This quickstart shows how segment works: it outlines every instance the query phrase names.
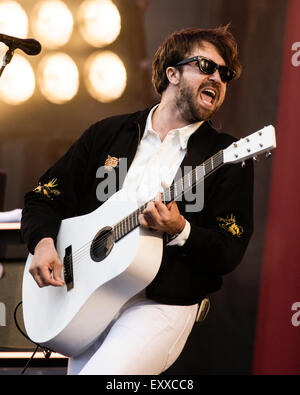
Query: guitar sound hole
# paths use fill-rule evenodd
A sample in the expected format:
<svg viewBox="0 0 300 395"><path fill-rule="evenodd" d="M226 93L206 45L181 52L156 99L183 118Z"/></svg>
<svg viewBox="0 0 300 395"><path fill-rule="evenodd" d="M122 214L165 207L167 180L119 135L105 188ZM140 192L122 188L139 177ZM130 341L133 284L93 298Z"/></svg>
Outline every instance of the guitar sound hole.
<svg viewBox="0 0 300 395"><path fill-rule="evenodd" d="M111 227L105 227L99 231L93 240L91 246L90 251L91 257L94 261L99 262L106 258L110 252L112 248L114 243L114 239L113 232Z"/></svg>

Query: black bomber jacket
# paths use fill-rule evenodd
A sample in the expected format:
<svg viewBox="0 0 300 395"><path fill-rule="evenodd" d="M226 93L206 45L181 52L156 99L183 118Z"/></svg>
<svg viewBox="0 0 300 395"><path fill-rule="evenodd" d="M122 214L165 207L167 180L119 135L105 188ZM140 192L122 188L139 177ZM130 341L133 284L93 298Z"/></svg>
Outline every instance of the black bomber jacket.
<svg viewBox="0 0 300 395"><path fill-rule="evenodd" d="M222 285L222 276L232 271L241 262L253 231L253 165L250 159L243 168L240 164L226 164L204 180L204 208L197 212L190 212L186 210L187 205L184 199L178 203L179 210L191 224L191 232L184 246L168 246L164 243L163 256L160 268L156 276L146 289L146 296L161 303L184 305L197 303L205 296L220 289ZM34 190L26 194L22 215L21 232L30 252L33 253L36 245L43 237L52 237L55 241L61 220L67 218L89 213L96 209L103 203L97 199L97 187L103 180L97 177L97 169L105 164L109 157L126 158L128 170L133 160L143 133L150 109L135 113L111 117L98 122L86 130L61 159L56 162L39 180L39 184ZM209 122L204 122L189 138L186 155L180 167L197 166L236 140L232 136L215 131ZM118 165L115 169L118 183ZM116 191L122 186L117 183Z"/></svg>

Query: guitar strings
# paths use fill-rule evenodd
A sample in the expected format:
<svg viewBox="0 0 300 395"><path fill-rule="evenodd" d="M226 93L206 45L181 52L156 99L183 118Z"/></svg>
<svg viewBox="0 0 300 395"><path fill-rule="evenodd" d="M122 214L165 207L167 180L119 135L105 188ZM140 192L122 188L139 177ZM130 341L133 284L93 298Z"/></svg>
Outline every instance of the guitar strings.
<svg viewBox="0 0 300 395"><path fill-rule="evenodd" d="M223 155L223 151L219 151L216 155L212 157L195 168L190 172L179 180L172 184L168 192L169 196L174 196L173 200L175 201L182 197L186 193L192 189L195 185L202 180L197 180L197 171L201 168L206 167L207 164L213 160L221 160L221 162L208 173L201 177L203 180L214 171L218 169L222 164ZM108 238L112 236L111 233L115 234L116 228L124 225L125 223L125 228L127 228L126 222L130 216L137 215L138 212L142 213L143 209L146 207L147 203L140 207L131 214L120 221L120 222L113 226L110 232L105 234L95 241L94 245L96 249L101 243L106 242ZM73 253L72 257L66 258L68 259L79 260L90 248L94 240L90 240ZM180 180L182 185L186 185L189 180L187 179L194 180L191 185L191 186L175 196L175 191L176 185ZM139 223L138 223L118 239L119 240L132 230L139 226ZM77 264L73 264L74 267L81 263L79 261ZM166 202L167 198L162 201ZM162 194L165 195L165 190ZM149 201L156 201L153 199Z"/></svg>
<svg viewBox="0 0 300 395"><path fill-rule="evenodd" d="M204 167L205 171L209 162L212 164L211 169L208 174L204 174L203 181L209 175L210 175L216 170L224 164L223 159L223 150L221 150L200 165L195 168L185 176L180 179L182 184L185 185L185 181L187 178L194 179L194 176L196 176L196 182L193 182L190 187L183 192L179 194L175 197L174 190L178 181L175 182L169 189L169 194L174 197L173 200L178 200L179 197L182 197L183 193L185 193L192 189L199 181L197 181L197 169ZM143 212L142 211L147 205L143 205L130 215L122 220L114 226L112 227L112 231L115 235L116 230L124 225L126 230L127 227L126 222L134 214ZM72 258L76 259L86 253L86 249L89 248L93 241L93 239L85 244L72 254ZM99 238L94 244L95 248L104 241L106 241L108 237L111 237L111 233L108 233ZM129 232L127 229L123 235L122 230L120 231L121 237L114 241L119 240L135 228L140 225L137 222L136 226L130 227ZM220 164L219 162L215 168L214 166L214 160L219 160L221 159ZM166 203L167 199L162 200ZM165 195L165 190L162 194ZM153 198L152 201L156 201ZM170 202L172 199L169 199Z"/></svg>
<svg viewBox="0 0 300 395"><path fill-rule="evenodd" d="M72 254L72 257L74 260L82 257L82 254L86 254L88 248L89 250L93 240L90 240ZM211 162L211 158L206 161L201 165L194 169L181 179L181 183L184 185L187 178L194 180L194 177L199 168L205 166L209 162ZM186 193L194 187L196 183L200 182L202 180L197 180L197 176L195 180L190 187L186 189L176 196L173 200L178 200L185 193ZM97 240L94 245L97 249L97 246L108 239L108 237L111 237L111 232L106 234L105 234ZM126 217L114 226L112 228L113 233L118 226L122 226L124 223L126 228L126 221L128 217ZM137 209L132 215L140 211L140 214L145 207L146 207L147 203ZM169 193L174 196L175 183L169 188L170 192ZM135 228L139 226L138 222L136 226L135 226L120 237L117 241L119 240ZM215 159L219 159L222 154L222 151L220 151L215 155ZM222 162L216 166L213 170L214 171L221 166ZM212 173L211 173L204 175L203 180ZM156 199L152 199L153 202Z"/></svg>
<svg viewBox="0 0 300 395"><path fill-rule="evenodd" d="M185 189L182 193L178 194L173 200L178 200L185 193L186 193L194 187L196 183L200 182L200 180L197 180L197 172L199 168L205 166L206 163L212 161L210 159L194 169L181 179L181 183L185 186L185 180L189 178L195 180L189 188ZM81 258L83 254L85 254L92 244L93 240L86 243L72 254L72 258L77 260L77 259ZM127 229L126 221L128 221L128 218L134 214L138 213L143 211L147 204L147 203L140 207L133 213L129 216L120 221L119 223L112 227L112 232L115 233L117 227L125 224L125 229ZM95 249L103 242L107 240L111 236L111 232L105 234L94 242ZM168 189L170 190L169 194L175 196L174 191L175 187L175 183ZM131 229L121 236L117 241L119 240L132 230L139 226L139 223L137 223L136 226L131 227ZM214 159L220 159L220 155L222 155L222 150L215 155ZM213 171L217 170L223 162L222 162L216 166ZM211 172L203 177L204 180ZM194 179L196 175L196 180ZM180 180L176 181L179 182ZM154 201L155 199L151 200Z"/></svg>

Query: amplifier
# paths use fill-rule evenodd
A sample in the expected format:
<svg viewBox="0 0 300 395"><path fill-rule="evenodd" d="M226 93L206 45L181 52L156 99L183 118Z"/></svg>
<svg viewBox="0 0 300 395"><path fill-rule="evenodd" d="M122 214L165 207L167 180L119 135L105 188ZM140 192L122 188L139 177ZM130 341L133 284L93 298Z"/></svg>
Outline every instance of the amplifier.
<svg viewBox="0 0 300 395"><path fill-rule="evenodd" d="M9 226L5 229L1 223L0 234L0 351L13 350L13 351L34 350L36 346L28 340L20 333L15 324L14 317L14 312L17 305L22 299L22 283L24 266L28 253L26 247L22 242L19 229ZM20 306L16 316L19 324L24 332L24 327L22 315L22 306Z"/></svg>

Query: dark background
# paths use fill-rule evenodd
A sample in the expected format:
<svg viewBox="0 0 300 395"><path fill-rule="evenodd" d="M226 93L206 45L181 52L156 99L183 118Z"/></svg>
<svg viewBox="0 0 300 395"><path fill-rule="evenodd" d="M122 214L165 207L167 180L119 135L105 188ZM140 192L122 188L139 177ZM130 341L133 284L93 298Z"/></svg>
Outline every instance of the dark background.
<svg viewBox="0 0 300 395"><path fill-rule="evenodd" d="M156 49L171 32L189 27L213 27L231 22L231 29L238 42L243 70L242 77L230 85L223 107L214 119L214 125L219 129L230 133L237 137L243 137L269 124L276 126L276 119L285 23L286 0L276 0L120 0L115 2L120 10L123 23L121 33L117 41L108 47L120 55L126 65L128 74L128 86L122 98L110 104L102 104L91 99L84 87L82 73L79 93L70 103L60 106L47 102L37 88L32 98L22 105L13 107L0 102L0 168L7 172L7 186L5 198L5 210L22 208L24 193L35 187L39 176L46 170L91 123L110 115L135 111L151 105L158 100L151 86L151 61ZM262 160L255 165L255 231L243 261L235 271L224 278L224 285L221 291L211 296L211 311L203 324L196 324L181 356L167 373L200 374L251 374L257 307L264 240L272 159ZM95 50L87 45L80 36L76 26L70 42L62 49L74 58L81 71L86 57ZM73 12L79 6L80 0L65 1ZM29 59L34 68L47 51L43 50L41 55ZM27 12L35 2L30 0L21 2Z"/></svg>

